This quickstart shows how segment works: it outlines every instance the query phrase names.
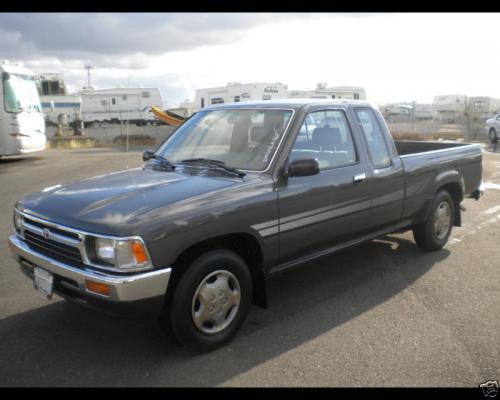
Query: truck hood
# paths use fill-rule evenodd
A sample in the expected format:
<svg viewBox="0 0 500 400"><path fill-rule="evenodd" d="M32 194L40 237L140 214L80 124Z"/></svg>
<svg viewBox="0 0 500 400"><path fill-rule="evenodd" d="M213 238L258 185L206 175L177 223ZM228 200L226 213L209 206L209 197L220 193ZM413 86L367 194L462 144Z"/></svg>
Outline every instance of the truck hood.
<svg viewBox="0 0 500 400"><path fill-rule="evenodd" d="M141 215L147 214L153 210L164 208L189 198L195 205L200 196L206 197L208 193L218 196L220 192L242 185L246 186L252 178L250 174L243 178L223 176L194 175L183 172L169 172L138 168L134 168L48 188L19 200L16 207L22 211L67 226L97 233L117 235L124 234L124 226L136 224Z"/></svg>

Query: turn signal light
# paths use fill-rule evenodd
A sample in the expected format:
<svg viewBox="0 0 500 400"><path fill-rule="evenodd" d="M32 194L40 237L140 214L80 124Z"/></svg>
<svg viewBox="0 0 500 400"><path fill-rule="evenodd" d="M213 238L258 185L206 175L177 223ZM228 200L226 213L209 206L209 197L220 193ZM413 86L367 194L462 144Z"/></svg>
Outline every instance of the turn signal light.
<svg viewBox="0 0 500 400"><path fill-rule="evenodd" d="M136 241L132 243L132 251L135 257L137 264L142 264L146 262L147 258L144 247L143 247L142 243Z"/></svg>
<svg viewBox="0 0 500 400"><path fill-rule="evenodd" d="M102 295L109 296L110 292L110 288L108 285L91 281L87 280L85 281L86 285L86 289L90 292Z"/></svg>

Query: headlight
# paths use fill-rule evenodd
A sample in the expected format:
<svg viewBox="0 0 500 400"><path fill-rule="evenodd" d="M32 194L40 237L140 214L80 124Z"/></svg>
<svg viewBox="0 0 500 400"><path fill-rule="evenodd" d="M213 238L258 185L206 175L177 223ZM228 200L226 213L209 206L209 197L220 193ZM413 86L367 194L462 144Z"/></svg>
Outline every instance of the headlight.
<svg viewBox="0 0 500 400"><path fill-rule="evenodd" d="M106 263L110 264L115 268L124 270L145 269L151 267L151 266L148 254L144 244L140 239L123 239L125 240L102 238L96 238L95 243L95 254L97 259Z"/></svg>
<svg viewBox="0 0 500 400"><path fill-rule="evenodd" d="M16 231L20 231L21 230L22 222L23 217L22 216L19 212L14 211L14 226Z"/></svg>

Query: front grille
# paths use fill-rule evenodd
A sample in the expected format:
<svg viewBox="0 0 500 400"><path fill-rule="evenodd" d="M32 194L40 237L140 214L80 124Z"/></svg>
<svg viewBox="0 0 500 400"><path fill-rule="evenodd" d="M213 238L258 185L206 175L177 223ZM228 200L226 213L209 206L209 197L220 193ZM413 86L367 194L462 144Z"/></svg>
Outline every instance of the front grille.
<svg viewBox="0 0 500 400"><path fill-rule="evenodd" d="M74 246L69 245L50 238L47 239L38 233L31 230L25 225L24 236L26 243L31 249L53 259L78 268L83 268L84 266L81 254L79 248ZM69 239L75 239L74 233L66 231L45 225L37 221L34 221L25 217L25 221L29 224L41 229L48 229L50 233L56 233Z"/></svg>
<svg viewBox="0 0 500 400"><path fill-rule="evenodd" d="M77 233L67 231L59 229L54 227L50 227L49 230L54 233L74 239L79 239L79 237ZM45 226L44 224L39 222L25 217L24 220L30 224L41 229L48 228L46 224Z"/></svg>

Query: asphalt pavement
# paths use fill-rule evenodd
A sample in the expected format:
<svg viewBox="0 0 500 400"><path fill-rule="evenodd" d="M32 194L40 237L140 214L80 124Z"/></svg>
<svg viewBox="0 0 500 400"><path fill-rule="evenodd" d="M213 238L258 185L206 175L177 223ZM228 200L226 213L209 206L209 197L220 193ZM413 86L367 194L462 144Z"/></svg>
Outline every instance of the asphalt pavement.
<svg viewBox="0 0 500 400"><path fill-rule="evenodd" d="M500 380L500 153L484 152L484 196L478 201L464 200L463 227L454 229L446 247L438 252L424 253L415 245L411 233L389 235L283 274L270 281L268 310L253 307L243 329L231 343L208 354L192 356L169 341L154 319L132 320L112 317L67 302L55 296L52 300L43 299L34 289L32 282L23 275L9 253L6 239L12 231L12 208L18 198L49 186L142 164L139 151L125 152L108 149L50 150L28 156L0 159L0 386L475 386L489 380Z"/></svg>

